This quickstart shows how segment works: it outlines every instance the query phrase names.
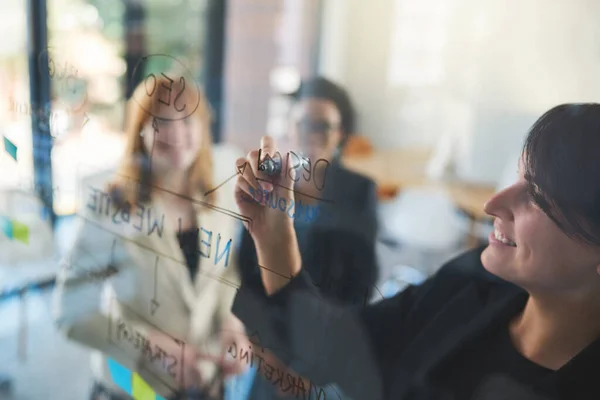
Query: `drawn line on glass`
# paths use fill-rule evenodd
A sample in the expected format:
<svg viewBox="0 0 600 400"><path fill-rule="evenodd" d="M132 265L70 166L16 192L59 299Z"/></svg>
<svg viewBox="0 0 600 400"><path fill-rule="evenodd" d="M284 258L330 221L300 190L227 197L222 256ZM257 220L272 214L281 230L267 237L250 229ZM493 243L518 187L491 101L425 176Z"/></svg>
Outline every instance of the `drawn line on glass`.
<svg viewBox="0 0 600 400"><path fill-rule="evenodd" d="M242 166L237 168L238 170L237 172L228 178L223 182L219 185L212 189L204 193L204 196L206 196L220 188L232 179L238 175L238 174L243 175L243 174L248 163L247 162Z"/></svg>

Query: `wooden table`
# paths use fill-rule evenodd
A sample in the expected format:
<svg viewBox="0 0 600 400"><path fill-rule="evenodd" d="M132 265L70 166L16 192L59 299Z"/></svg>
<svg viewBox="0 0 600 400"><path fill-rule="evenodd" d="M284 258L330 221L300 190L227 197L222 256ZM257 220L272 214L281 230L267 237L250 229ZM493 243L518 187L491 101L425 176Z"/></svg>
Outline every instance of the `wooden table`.
<svg viewBox="0 0 600 400"><path fill-rule="evenodd" d="M471 220L470 241L474 243L476 236L474 231L477 222L492 219L484 210L484 203L496 193L494 186L472 184L455 181L436 181L429 179L426 173L426 169L432 153L431 149L416 148L410 149L377 150L368 156L345 156L341 162L349 169L369 177L374 180L379 187L391 188L398 191L409 187L435 187L443 189L448 193L457 208L465 212Z"/></svg>

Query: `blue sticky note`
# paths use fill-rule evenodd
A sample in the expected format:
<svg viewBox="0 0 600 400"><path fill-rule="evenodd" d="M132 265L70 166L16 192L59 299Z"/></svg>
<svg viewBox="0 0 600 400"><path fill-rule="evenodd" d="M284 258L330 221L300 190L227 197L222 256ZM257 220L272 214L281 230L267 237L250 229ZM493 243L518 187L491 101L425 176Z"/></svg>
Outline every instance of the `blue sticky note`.
<svg viewBox="0 0 600 400"><path fill-rule="evenodd" d="M245 372L239 375L237 375L226 380L225 384L225 388L224 399L229 400L244 399L249 398L251 390L253 386L255 379L257 371L256 367L253 366Z"/></svg>
<svg viewBox="0 0 600 400"><path fill-rule="evenodd" d="M10 239L13 239L13 230L12 221L4 216L0 216L0 229L4 234L6 236Z"/></svg>
<svg viewBox="0 0 600 400"><path fill-rule="evenodd" d="M3 137L5 150L16 162L17 160L17 146L8 139L5 137Z"/></svg>
<svg viewBox="0 0 600 400"><path fill-rule="evenodd" d="M165 399L161 396L157 394L156 395L156 400L167 400Z"/></svg>
<svg viewBox="0 0 600 400"><path fill-rule="evenodd" d="M108 365L112 380L119 387L130 395L132 394L132 373L126 368L112 359L108 359Z"/></svg>

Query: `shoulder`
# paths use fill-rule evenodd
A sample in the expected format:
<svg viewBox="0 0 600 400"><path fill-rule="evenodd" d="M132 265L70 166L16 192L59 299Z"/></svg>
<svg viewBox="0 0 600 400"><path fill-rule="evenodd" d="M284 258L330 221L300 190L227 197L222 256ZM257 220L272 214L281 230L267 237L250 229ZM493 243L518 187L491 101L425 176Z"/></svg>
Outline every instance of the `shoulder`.
<svg viewBox="0 0 600 400"><path fill-rule="evenodd" d="M350 207L352 209L359 208L364 211L369 208L374 208L376 200L376 185L371 179L347 169L336 162L333 162L327 174L325 189L325 197L333 201L336 208L340 206Z"/></svg>
<svg viewBox="0 0 600 400"><path fill-rule="evenodd" d="M346 168L338 162L331 163L332 178L335 179L336 183L344 185L356 189L361 190L373 189L375 188L375 184L373 180L363 175L356 172L350 170Z"/></svg>
<svg viewBox="0 0 600 400"><path fill-rule="evenodd" d="M446 262L440 269L416 290L417 297L423 299L428 299L424 302L432 306L438 305L443 306L449 300L455 296L464 288L471 286L475 288L481 299L485 298L496 289L503 288L513 287L513 285L492 274L486 270L481 261L480 256L486 246L482 246L464 252Z"/></svg>

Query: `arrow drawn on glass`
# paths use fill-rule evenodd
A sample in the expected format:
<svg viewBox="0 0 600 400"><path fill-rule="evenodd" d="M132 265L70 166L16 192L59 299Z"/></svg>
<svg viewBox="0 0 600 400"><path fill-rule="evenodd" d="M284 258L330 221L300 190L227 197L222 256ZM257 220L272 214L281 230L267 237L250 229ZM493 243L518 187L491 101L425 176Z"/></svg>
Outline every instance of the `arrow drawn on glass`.
<svg viewBox="0 0 600 400"><path fill-rule="evenodd" d="M230 177L226 179L226 180L216 187L204 193L204 197L215 191L224 185L232 179L239 174L242 176L248 163L246 162L245 164L239 167L237 167L237 172Z"/></svg>

